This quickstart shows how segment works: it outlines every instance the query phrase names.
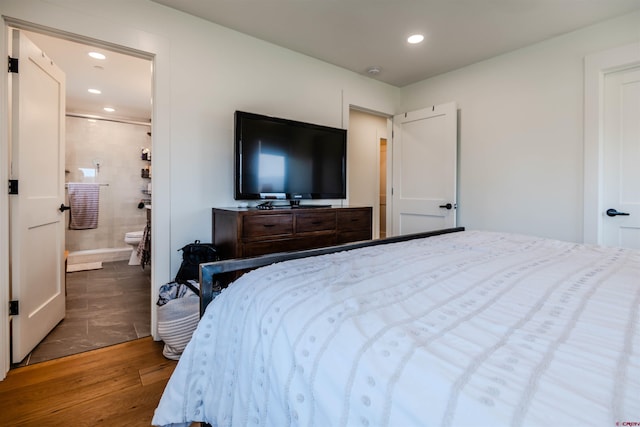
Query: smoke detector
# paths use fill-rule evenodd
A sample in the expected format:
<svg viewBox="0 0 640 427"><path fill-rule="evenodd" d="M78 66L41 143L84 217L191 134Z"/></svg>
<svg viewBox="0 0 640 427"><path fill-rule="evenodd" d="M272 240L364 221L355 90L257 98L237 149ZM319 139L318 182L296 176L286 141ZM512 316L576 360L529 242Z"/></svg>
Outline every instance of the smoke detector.
<svg viewBox="0 0 640 427"><path fill-rule="evenodd" d="M372 66L367 69L367 74L371 76L375 76L379 74L381 71L382 70L378 67L376 66Z"/></svg>

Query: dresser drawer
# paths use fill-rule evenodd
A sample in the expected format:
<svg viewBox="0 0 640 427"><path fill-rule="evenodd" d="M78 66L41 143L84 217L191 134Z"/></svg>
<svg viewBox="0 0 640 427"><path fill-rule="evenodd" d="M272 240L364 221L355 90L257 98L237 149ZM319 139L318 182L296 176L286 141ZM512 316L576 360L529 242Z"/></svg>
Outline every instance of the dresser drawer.
<svg viewBox="0 0 640 427"><path fill-rule="evenodd" d="M337 212L337 225L338 231L368 230L370 231L371 227L371 214L369 209L354 209L352 210L341 210Z"/></svg>
<svg viewBox="0 0 640 427"><path fill-rule="evenodd" d="M338 233L337 240L338 244L361 241L371 240L372 236L370 230L360 230L358 231L345 231Z"/></svg>
<svg viewBox="0 0 640 427"><path fill-rule="evenodd" d="M303 238L297 238L274 240L254 242L244 244L241 257L251 257L280 252L284 252L317 248L334 245L337 243L335 234L317 235L313 239Z"/></svg>
<svg viewBox="0 0 640 427"><path fill-rule="evenodd" d="M290 214L271 214L269 215L248 215L243 217L243 221L242 236L243 240L252 240L261 239L274 236L285 236L293 234L293 216Z"/></svg>
<svg viewBox="0 0 640 427"><path fill-rule="evenodd" d="M297 213L296 218L296 225L295 227L296 233L301 233L323 231L336 231L336 216L335 212L306 212L304 213Z"/></svg>

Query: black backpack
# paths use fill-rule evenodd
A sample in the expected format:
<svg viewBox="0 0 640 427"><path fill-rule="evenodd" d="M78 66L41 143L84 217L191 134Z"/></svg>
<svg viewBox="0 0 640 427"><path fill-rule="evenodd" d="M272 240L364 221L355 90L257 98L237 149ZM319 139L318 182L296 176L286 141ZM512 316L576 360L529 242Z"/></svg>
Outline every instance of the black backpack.
<svg viewBox="0 0 640 427"><path fill-rule="evenodd" d="M184 283L190 280L199 281L199 264L220 260L215 247L212 243L202 243L198 240L194 240L196 242L188 244L179 250L183 251L183 260L179 270L174 280L179 283Z"/></svg>

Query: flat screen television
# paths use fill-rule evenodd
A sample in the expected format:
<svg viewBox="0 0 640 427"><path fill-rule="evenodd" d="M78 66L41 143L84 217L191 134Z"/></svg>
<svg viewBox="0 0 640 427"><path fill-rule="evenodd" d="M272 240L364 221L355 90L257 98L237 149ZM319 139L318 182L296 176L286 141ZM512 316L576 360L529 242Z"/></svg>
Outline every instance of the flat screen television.
<svg viewBox="0 0 640 427"><path fill-rule="evenodd" d="M309 199L346 199L346 150L347 130L239 111L235 111L235 200L278 199L294 200Z"/></svg>

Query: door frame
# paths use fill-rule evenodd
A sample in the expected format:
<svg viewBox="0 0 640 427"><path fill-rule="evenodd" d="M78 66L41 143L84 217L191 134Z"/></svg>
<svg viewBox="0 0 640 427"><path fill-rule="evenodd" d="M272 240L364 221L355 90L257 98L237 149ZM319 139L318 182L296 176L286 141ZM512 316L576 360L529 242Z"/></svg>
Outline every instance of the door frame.
<svg viewBox="0 0 640 427"><path fill-rule="evenodd" d="M390 195L390 175L392 171L390 162L391 156L390 150L393 119L393 114L384 112L374 109L363 107L359 104L356 104L343 100L342 110L343 109L342 120L344 129L349 130L351 125L350 120L350 111L354 110L367 115L379 117L386 120L386 134L376 130L375 141L371 141L372 145L372 150L376 149L375 156L376 161L375 174L372 178L376 181L370 188L373 202L372 237L375 239L379 238L379 228L380 214L379 209L380 201L378 184L380 177L379 161L380 157L380 139L384 137L387 141L387 207L386 211L387 219L387 237L391 236L388 227L391 208ZM351 151L347 152L347 165L352 158ZM349 168L347 167L347 188L349 188ZM347 194L346 203L350 204L350 194Z"/></svg>
<svg viewBox="0 0 640 427"><path fill-rule="evenodd" d="M386 202L385 207L385 217L386 219L384 224L385 230L385 237L390 236L388 229L389 218L388 217L388 213L390 209L389 204L390 190L391 182L389 174L391 170L389 163L390 154L389 153L389 138L385 135L378 134L377 137L378 155L377 160L378 165L380 165L382 149L382 140L385 139L385 163L384 167L385 181L385 198ZM377 233L378 238L380 238L380 231L382 223L380 210L381 202L380 195L381 197L380 188L380 178L383 168L379 167L377 171L378 192L376 197L376 201L379 212L378 213L378 222L374 231ZM387 122L388 128L391 121L388 117Z"/></svg>
<svg viewBox="0 0 640 427"><path fill-rule="evenodd" d="M640 42L638 42L591 54L586 56L584 64L584 92L585 96L584 121L584 134L583 227L583 243L601 244L603 240L603 216L604 206L602 201L603 193L603 161L602 156L604 141L603 131L604 79L607 74L635 67L640 66Z"/></svg>
<svg viewBox="0 0 640 427"><path fill-rule="evenodd" d="M144 33L145 37L140 37L142 30L126 27L113 28L113 23L107 23L90 16L82 15L72 20L67 15L72 12L53 9L41 10L30 15L32 21L4 15L0 17L0 51L5 59L8 55L8 28L12 27L70 39L78 42L97 45L126 54L137 55L150 60L153 66L152 87L153 104L152 109L152 145L154 156L154 186L165 190L154 194L152 215L152 252L154 256L151 266L151 331L154 339L159 340L157 333L157 313L155 303L160 285L170 277L171 255L169 248L171 240L170 207L170 115L171 84L170 80L171 58L168 44L163 37L150 33ZM10 226L8 217L9 207L9 193L3 190L0 194L0 212L8 213L0 215L0 350L0 381L4 379L10 368L10 351L9 302L10 284L8 271L10 267L9 247ZM6 77L0 85L0 130L0 158L8 160L10 152L8 81ZM0 166L0 177L3 183L8 183L10 162L1 161ZM65 22L68 28L59 28L57 23Z"/></svg>
<svg viewBox="0 0 640 427"><path fill-rule="evenodd" d="M389 200L391 182L389 174L392 170L389 164L390 155L389 151L390 143L389 133L383 134L380 132L376 132L376 140L375 145L376 149L376 164L379 166L376 168L375 179L375 187L376 191L374 196L375 204L373 208L376 213L372 226L373 227L372 234L373 238L376 239L380 238L380 225L381 220L380 205L380 184L379 186L381 171L380 164L381 143L382 139L386 139L386 148L385 146L386 156L385 172L386 180L386 207L385 218L387 218L385 222L385 229L387 233L387 238L391 235L388 230L388 217L391 203ZM391 128L392 118L390 117L386 117L387 123L387 128Z"/></svg>

